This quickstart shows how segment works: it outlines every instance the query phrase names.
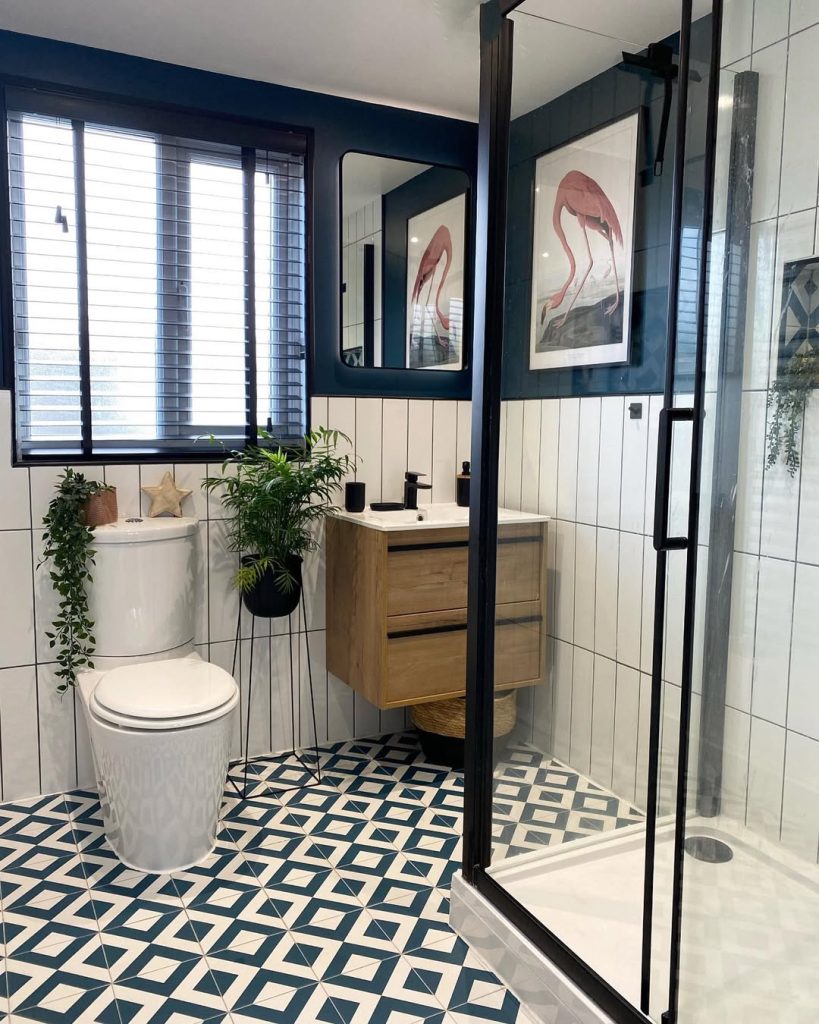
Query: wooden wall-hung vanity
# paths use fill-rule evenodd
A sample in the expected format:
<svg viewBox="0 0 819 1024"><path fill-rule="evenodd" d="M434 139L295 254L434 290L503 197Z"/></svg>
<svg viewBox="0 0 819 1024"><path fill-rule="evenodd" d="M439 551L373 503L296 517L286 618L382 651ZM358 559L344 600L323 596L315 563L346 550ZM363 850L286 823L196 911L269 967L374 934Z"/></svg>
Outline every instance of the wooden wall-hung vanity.
<svg viewBox="0 0 819 1024"><path fill-rule="evenodd" d="M327 597L327 669L381 709L463 696L466 683L466 642L468 541L467 510L453 505L434 505L420 511L428 517L419 523L414 512L339 514L326 519ZM498 689L538 684L544 678L546 599L546 517L502 510L499 515L499 550L497 568L496 680Z"/></svg>

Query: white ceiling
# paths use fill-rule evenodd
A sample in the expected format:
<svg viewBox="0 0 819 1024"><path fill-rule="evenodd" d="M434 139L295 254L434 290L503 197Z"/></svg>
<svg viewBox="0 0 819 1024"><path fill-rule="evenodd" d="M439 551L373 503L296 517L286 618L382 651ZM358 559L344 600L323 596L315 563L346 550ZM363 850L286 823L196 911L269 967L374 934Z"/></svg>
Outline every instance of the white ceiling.
<svg viewBox="0 0 819 1024"><path fill-rule="evenodd" d="M342 158L342 207L344 217L354 213L362 207L428 169L429 165L359 153L349 152Z"/></svg>
<svg viewBox="0 0 819 1024"><path fill-rule="evenodd" d="M478 0L0 0L0 28L79 43L197 68L382 103L476 119L478 95ZM548 23L517 14L519 45L528 49L516 75L516 107L520 110L547 101L618 61L620 43L558 29ZM676 30L680 0L572 0L570 18L574 24L623 39L638 47ZM566 0L526 0L524 9L564 23L568 18Z"/></svg>

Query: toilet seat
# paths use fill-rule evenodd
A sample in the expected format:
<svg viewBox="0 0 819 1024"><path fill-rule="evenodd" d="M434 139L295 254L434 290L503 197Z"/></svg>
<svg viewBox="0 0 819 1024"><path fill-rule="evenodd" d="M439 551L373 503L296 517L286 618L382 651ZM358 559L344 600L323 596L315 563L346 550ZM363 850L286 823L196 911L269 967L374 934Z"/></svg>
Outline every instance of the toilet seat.
<svg viewBox="0 0 819 1024"><path fill-rule="evenodd" d="M230 712L238 701L238 688L232 676L218 666L205 662L196 654L188 657L148 662L116 668L102 674L90 697L89 708L101 721L121 727L142 730L167 730L185 728L205 724Z"/></svg>

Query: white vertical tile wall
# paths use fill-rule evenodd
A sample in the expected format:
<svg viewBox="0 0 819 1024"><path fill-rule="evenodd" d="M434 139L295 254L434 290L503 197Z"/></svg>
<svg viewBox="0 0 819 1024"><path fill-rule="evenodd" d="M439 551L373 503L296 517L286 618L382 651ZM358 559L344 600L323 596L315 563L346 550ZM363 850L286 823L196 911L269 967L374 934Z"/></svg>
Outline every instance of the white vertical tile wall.
<svg viewBox="0 0 819 1024"><path fill-rule="evenodd" d="M815 687L819 655L816 626L819 609L819 397L811 396L802 433L801 467L793 477L782 464L766 467L766 429L770 421L768 391L777 375L783 264L817 254L819 147L813 101L819 81L816 53L819 42L819 4L812 0L728 0L723 64L759 72L759 90L742 410L725 747L723 814L815 863L819 852L819 723Z"/></svg>
<svg viewBox="0 0 819 1024"><path fill-rule="evenodd" d="M623 796L637 800L638 751L647 752L648 695L646 690L641 714L640 670L650 667L653 614L653 561L643 555L652 545L645 532L652 517L646 514L648 491L653 488L658 402L650 395L507 401L502 410L501 464L504 468L501 502L506 506L553 516L549 528L547 629L551 645L545 694L536 693L531 712L531 738L584 772L590 769L595 780L607 786L616 781ZM636 406L633 419L628 406Z"/></svg>
<svg viewBox="0 0 819 1024"><path fill-rule="evenodd" d="M72 694L60 698L56 693L55 664L45 636L56 605L46 570L36 568L42 546L42 523L60 468L11 468L10 393L0 390L0 563L3 585L0 589L0 799L15 799L93 783L93 770L82 710ZM458 460L470 458L471 407L469 402L313 397L311 423L341 429L350 439L349 450L358 457L356 476L367 483L367 499L399 498L409 455L415 468L430 473L437 500L453 500ZM87 467L87 474L115 485L121 514L136 514L140 509L140 484L157 482L166 468L174 471L178 483L194 490L184 509L200 518L197 647L201 655L231 671L239 600L230 585L234 561L223 549L224 526L219 501L206 498L199 485L208 468L202 464ZM353 738L403 726L403 711L379 712L327 671L325 658L324 555L321 547L304 561L306 619L297 611L291 618L294 673L299 686L295 722L298 743L312 739L306 655L310 646L319 741ZM288 623L275 623L272 631L258 622L254 647L250 745L253 754L287 749L291 744ZM243 686L243 722L247 720L247 686L251 652L249 616L243 615L236 673ZM234 754L240 753L238 728L234 740Z"/></svg>

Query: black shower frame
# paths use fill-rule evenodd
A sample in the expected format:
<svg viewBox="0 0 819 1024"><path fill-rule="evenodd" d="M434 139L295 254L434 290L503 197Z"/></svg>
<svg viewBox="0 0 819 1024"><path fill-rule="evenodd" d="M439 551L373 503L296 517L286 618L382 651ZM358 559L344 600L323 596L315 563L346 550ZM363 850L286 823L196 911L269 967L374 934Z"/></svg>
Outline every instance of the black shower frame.
<svg viewBox="0 0 819 1024"><path fill-rule="evenodd" d="M705 300L713 202L722 0L713 0L704 158L702 227L697 295L697 342L693 407L687 410L674 406L677 302L685 169L689 62L691 47L692 0L681 0L680 67L677 90L677 143L674 156L674 197L670 243L669 331L663 411L658 446L655 504L654 543L658 561L653 645L652 716L649 743L649 802L646 830L646 858L640 1012L487 873L491 860L495 601L499 448L504 315L508 154L511 108L513 24L508 17L525 0L488 0L480 10L480 114L477 179L476 248L474 281L472 475L470 518L467 662L467 732L465 778L463 878L618 1024L646 1024L651 976L650 942L653 919L653 857L656 826L660 735L658 689L661 685L666 558L669 550L687 550L679 752L676 796L668 1009L662 1016L663 1024L674 1024L677 1012L688 757L691 702L704 375ZM675 421L693 423L687 537L668 537L671 438Z"/></svg>

